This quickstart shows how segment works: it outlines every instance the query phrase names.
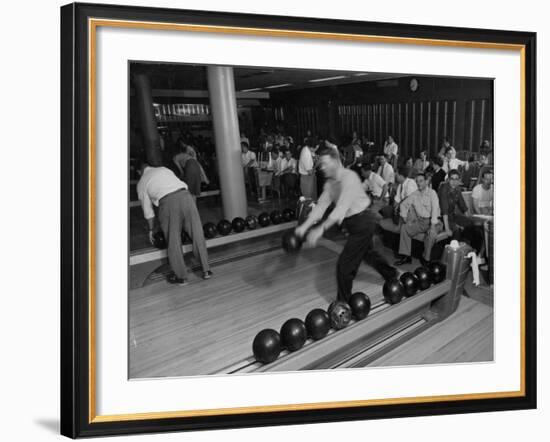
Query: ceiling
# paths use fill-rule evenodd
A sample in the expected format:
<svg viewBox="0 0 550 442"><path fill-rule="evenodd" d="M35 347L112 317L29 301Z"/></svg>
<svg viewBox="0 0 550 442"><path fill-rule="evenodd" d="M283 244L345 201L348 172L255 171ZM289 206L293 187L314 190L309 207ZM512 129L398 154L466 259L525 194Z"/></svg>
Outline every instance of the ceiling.
<svg viewBox="0 0 550 442"><path fill-rule="evenodd" d="M362 82L401 77L406 74L327 70L300 69L235 67L234 74L236 90L240 92L270 92L290 90ZM206 69L205 65L194 65L167 63L139 63L135 62L131 64L131 73L139 71L147 73L150 79L152 89L185 90L207 90ZM310 82L319 79L329 79L324 81Z"/></svg>

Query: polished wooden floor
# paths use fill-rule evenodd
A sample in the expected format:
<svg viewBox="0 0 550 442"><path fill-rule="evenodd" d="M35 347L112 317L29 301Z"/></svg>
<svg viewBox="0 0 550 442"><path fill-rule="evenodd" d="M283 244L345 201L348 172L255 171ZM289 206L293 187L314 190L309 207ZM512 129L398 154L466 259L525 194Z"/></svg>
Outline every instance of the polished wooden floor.
<svg viewBox="0 0 550 442"><path fill-rule="evenodd" d="M228 368L253 361L251 347L254 336L263 328L279 329L286 320L293 317L304 318L312 308L326 308L336 296L335 265L341 244L325 240L322 246L293 255L288 255L278 249L221 263L213 267L214 278L204 281L194 274L187 286L175 287L162 282L131 291L129 295L129 357L130 378L202 375L226 372ZM465 299L458 312L446 321L427 331L424 338L416 338L377 361L377 365L402 365L420 363L492 360L492 308L471 299ZM382 300L382 278L367 265L362 265L355 281L354 289L367 293L374 304ZM389 260L393 259L391 252L385 250ZM414 268L418 264L414 263L408 267Z"/></svg>

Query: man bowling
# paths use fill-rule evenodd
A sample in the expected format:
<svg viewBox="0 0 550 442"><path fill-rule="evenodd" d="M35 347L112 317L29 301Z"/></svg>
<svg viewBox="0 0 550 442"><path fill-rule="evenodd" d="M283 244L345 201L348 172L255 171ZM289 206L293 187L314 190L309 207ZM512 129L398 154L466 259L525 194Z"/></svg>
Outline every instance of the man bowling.
<svg viewBox="0 0 550 442"><path fill-rule="evenodd" d="M339 256L336 267L337 275L338 299L347 302L351 295L353 282L362 260L377 270L386 280L397 276L397 269L389 264L373 247L373 236L377 220L375 214L367 210L372 202L363 189L359 176L355 172L343 167L337 151L328 149L321 152L319 156L319 167L327 179L317 204L303 223L295 229L296 236L304 238L310 246L315 246L325 231L335 224L339 224L346 228L349 233L346 244ZM308 231L313 226L322 219L325 212L334 203L334 208L326 219Z"/></svg>

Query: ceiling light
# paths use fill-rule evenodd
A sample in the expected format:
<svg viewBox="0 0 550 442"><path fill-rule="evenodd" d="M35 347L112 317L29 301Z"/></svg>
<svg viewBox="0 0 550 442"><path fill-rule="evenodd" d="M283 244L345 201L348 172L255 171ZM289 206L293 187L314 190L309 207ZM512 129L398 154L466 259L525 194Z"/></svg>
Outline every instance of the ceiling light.
<svg viewBox="0 0 550 442"><path fill-rule="evenodd" d="M259 91L262 89L260 88L254 88L250 89L247 89L239 91L240 92L250 92Z"/></svg>
<svg viewBox="0 0 550 442"><path fill-rule="evenodd" d="M326 77L328 78L313 79L308 81L312 83L334 80L343 79L347 77L345 76L335 76L333 77Z"/></svg>
<svg viewBox="0 0 550 442"><path fill-rule="evenodd" d="M282 84L276 85L266 86L265 89L268 89L279 88L287 86L292 86L292 84L288 83L284 83L286 84Z"/></svg>
<svg viewBox="0 0 550 442"><path fill-rule="evenodd" d="M365 76L370 74L368 73L357 73L353 74L353 76Z"/></svg>

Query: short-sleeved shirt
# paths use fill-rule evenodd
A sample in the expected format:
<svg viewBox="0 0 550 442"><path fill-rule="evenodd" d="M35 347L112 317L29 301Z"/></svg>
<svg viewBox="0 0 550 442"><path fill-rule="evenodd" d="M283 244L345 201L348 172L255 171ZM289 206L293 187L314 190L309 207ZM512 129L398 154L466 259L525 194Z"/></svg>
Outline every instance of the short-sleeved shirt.
<svg viewBox="0 0 550 442"><path fill-rule="evenodd" d="M446 215L450 217L448 218L453 218L457 210L463 213L466 213L468 209L464 199L461 191L459 187L453 189L448 182L441 184L438 192L441 215Z"/></svg>
<svg viewBox="0 0 550 442"><path fill-rule="evenodd" d="M371 200L363 189L359 176L354 171L341 167L339 170L335 179L327 179L324 185L323 191L311 213L310 216L314 222L320 220L327 209L333 203L336 205L328 217L340 224L346 218L362 212L370 206Z"/></svg>
<svg viewBox="0 0 550 442"><path fill-rule="evenodd" d="M256 154L249 150L245 153L241 153L242 161L242 165L243 167L247 167L249 162L252 160L254 161L250 167L257 167Z"/></svg>
<svg viewBox="0 0 550 442"><path fill-rule="evenodd" d="M188 189L187 184L177 178L175 174L169 169L165 167L146 167L137 185L137 194L142 206L145 219L150 219L155 217L153 205L158 207L160 200L165 196L180 189Z"/></svg>
<svg viewBox="0 0 550 442"><path fill-rule="evenodd" d="M386 184L386 183L381 176L374 172L370 172L369 178L365 179L362 184L365 191L370 191L374 197L380 197L382 193L383 188Z"/></svg>
<svg viewBox="0 0 550 442"><path fill-rule="evenodd" d="M472 193L472 198L477 204L480 209L488 209L492 210L493 205L494 193L494 188L492 184L490 189L485 189L482 184L478 184L473 188Z"/></svg>

